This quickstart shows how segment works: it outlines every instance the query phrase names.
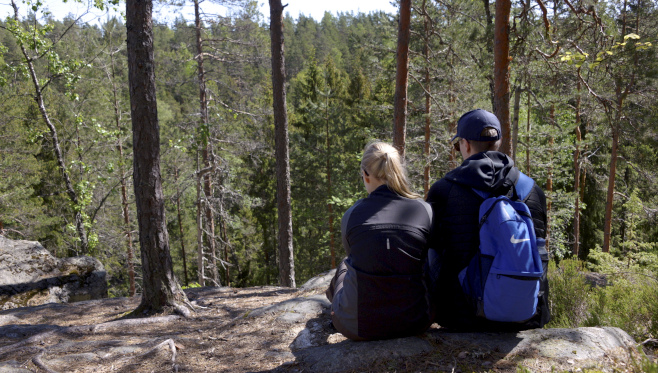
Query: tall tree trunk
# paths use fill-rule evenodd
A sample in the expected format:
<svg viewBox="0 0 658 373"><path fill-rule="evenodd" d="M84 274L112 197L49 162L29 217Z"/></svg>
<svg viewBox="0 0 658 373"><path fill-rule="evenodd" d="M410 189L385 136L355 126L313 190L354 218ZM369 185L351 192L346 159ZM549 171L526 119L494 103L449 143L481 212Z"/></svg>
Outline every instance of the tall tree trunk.
<svg viewBox="0 0 658 373"><path fill-rule="evenodd" d="M270 10L270 27L272 62L273 107L275 127L275 149L277 184L278 239L279 259L279 281L282 286L296 287L295 280L293 248L293 236L291 206L290 183L289 148L288 127L286 105L285 78L284 40L283 29L283 6L280 0L269 0Z"/></svg>
<svg viewBox="0 0 658 373"><path fill-rule="evenodd" d="M580 240L580 171L580 145L582 138L580 128L581 122L580 111L581 99L580 95L581 87L581 82L578 80L577 87L576 110L575 126L576 140L574 155L574 192L575 196L574 211L574 218L573 222L574 230L574 240L572 253L573 253L574 258L578 258L579 254Z"/></svg>
<svg viewBox="0 0 658 373"><path fill-rule="evenodd" d="M141 302L134 314L138 315L175 310L186 315L191 312L182 305L188 300L175 278L170 253L168 232L166 228L165 207L162 189L160 167L160 141L157 108L153 46L152 13L152 0L127 0L126 7L127 48L130 86L131 116L133 127L134 181L143 274L143 292Z"/></svg>
<svg viewBox="0 0 658 373"><path fill-rule="evenodd" d="M202 139L203 148L202 155L204 168L211 167L211 158L210 160L211 148L208 109L207 105L205 77L201 29L201 22L199 4L199 0L194 0L195 12L195 24L197 55L197 70L199 89L199 100L201 119L201 124L205 138ZM206 236L210 258L212 280L218 285L220 283L217 262L217 253L215 237L215 227L214 216L210 202L213 195L212 177L212 173L205 173L203 180L203 189L205 197L203 204L199 203L197 208L204 208L206 219Z"/></svg>
<svg viewBox="0 0 658 373"><path fill-rule="evenodd" d="M485 21L486 19L484 39L486 44L486 50L489 56L493 55L494 51L494 33L493 18L491 12L490 0L483 0L483 3L485 11ZM486 63L482 63L478 66L485 71L485 75L489 83L491 104L494 109L494 114L496 105L495 100L495 88L494 75L490 68L489 59Z"/></svg>
<svg viewBox="0 0 658 373"><path fill-rule="evenodd" d="M621 121L623 117L623 107L625 99L633 87L635 78L635 70L631 70L630 79L627 85L624 88L621 79L615 79L616 103L616 112L614 120L611 124L612 130L612 145L610 165L609 181L606 200L604 227L604 241L602 249L603 252L609 252L611 243L612 219L612 214L614 199L614 194L616 171L618 157L619 139L621 132ZM626 13L627 1L624 0L623 23L623 35L625 35L626 27ZM634 67L638 69L638 54L634 54ZM639 12L636 22L639 25Z"/></svg>
<svg viewBox="0 0 658 373"><path fill-rule="evenodd" d="M512 158L516 165L516 157L518 145L519 118L520 110L520 103L522 90L520 86L516 85L514 92L514 105L513 109L512 130Z"/></svg>
<svg viewBox="0 0 658 373"><path fill-rule="evenodd" d="M221 238L224 243L224 252L225 274L225 282L226 286L231 286L230 277L230 267L228 266L229 260L228 249L229 251L230 245L226 230L226 223L222 213L222 217L220 222ZM239 273L239 267L238 270Z"/></svg>
<svg viewBox="0 0 658 373"><path fill-rule="evenodd" d="M38 57L35 59L30 56L22 42L18 44L25 59L30 77L34 88L35 93L33 97L38 107L40 113L50 132L54 151L58 166L64 180L67 194L73 206L76 232L80 241L80 248L82 253L89 254L90 249L86 230L84 226L84 221L79 204L79 199L69 175L61 148L56 128L52 122L45 106L42 88L36 73L34 66L34 62ZM20 22L18 8L13 0L11 4L14 10L14 18L16 22Z"/></svg>
<svg viewBox="0 0 658 373"><path fill-rule="evenodd" d="M124 159L122 139L122 129L121 120L122 118L116 84L116 72L114 62L114 52L110 53L111 63L111 72L107 72L109 78L112 83L113 103L115 123L117 127L116 146L119 153L119 166L121 193L121 201L123 214L125 235L126 237L127 265L129 281L129 296L134 296L136 291L135 284L134 259L134 251L132 241L132 232L129 214L129 205L127 195L127 190L126 175L124 167Z"/></svg>
<svg viewBox="0 0 658 373"><path fill-rule="evenodd" d="M450 137L457 133L458 119L455 110L456 97L455 93L454 82L454 74L450 74L449 83L449 92L450 114L449 131ZM449 165L450 171L458 166L457 157L457 152L453 145L450 148L449 161ZM450 65L454 73L454 55L451 55L451 61Z"/></svg>
<svg viewBox="0 0 658 373"><path fill-rule="evenodd" d="M553 169L554 147L554 135L551 134L549 140L549 164L546 184L547 204L547 213L546 236L545 240L546 242L546 246L547 250L550 246L549 245L551 229L551 222L550 215L552 207L553 178ZM549 119L552 126L555 126L555 104L553 103L550 109L550 115Z"/></svg>
<svg viewBox="0 0 658 373"><path fill-rule="evenodd" d="M115 118L118 129L117 138L117 148L119 152L119 156L120 160L119 165L121 192L121 199L123 214L126 239L127 261L129 280L129 294L132 298L135 294L134 253L132 241L132 232L129 213L129 205L127 195L127 189L126 176L123 163L124 156L123 153L123 147L121 137L120 110L119 112L118 101L116 94L116 89L114 89L115 113Z"/></svg>
<svg viewBox="0 0 658 373"><path fill-rule="evenodd" d="M181 194L179 189L178 180L178 168L175 168L174 180L176 187L176 199L177 217L179 229L180 238L181 246L181 255L183 263L184 277L184 282L185 286L189 286L189 281L187 267L186 257L186 253L184 241L184 233L182 223L182 216L180 206L180 198Z"/></svg>
<svg viewBox="0 0 658 373"><path fill-rule="evenodd" d="M196 198L197 212L196 217L197 239L197 266L198 268L197 272L198 282L201 287L205 286L205 266L204 261L203 238L202 210L201 203L201 189L202 187L201 183L202 177L199 162L199 155L197 149L196 158L196 165L197 171L195 172L196 176Z"/></svg>
<svg viewBox="0 0 658 373"><path fill-rule="evenodd" d="M531 113L531 107L530 103L531 89L529 81L528 80L528 85L526 89L527 91L527 111L526 134L526 175L531 176L530 150L531 148L530 143L531 119L530 121Z"/></svg>
<svg viewBox="0 0 658 373"><path fill-rule="evenodd" d="M331 166L331 155L332 157L330 134L328 109L329 107L329 95L326 96L325 113L325 121L326 153L326 164L327 186L327 199L331 198L332 194L332 181L331 177L332 173ZM329 224L330 249L331 269L336 268L335 232L334 231L334 223L333 202L327 203Z"/></svg>
<svg viewBox="0 0 658 373"><path fill-rule="evenodd" d="M494 49L494 112L500 121L502 130L502 142L500 151L512 157L511 135L509 105L509 20L511 5L511 0L497 0L495 6L496 12L495 16Z"/></svg>
<svg viewBox="0 0 658 373"><path fill-rule="evenodd" d="M611 235L612 215L614 196L615 182L619 143L620 129L620 124L621 116L619 111L612 126L612 144L610 164L609 180L606 199L604 226L604 241L602 249L603 252L610 252Z"/></svg>
<svg viewBox="0 0 658 373"><path fill-rule="evenodd" d="M430 150L431 128L431 87L430 64L430 49L429 45L430 25L430 20L426 8L426 0L424 0L422 5L424 16L424 46L425 68L425 109L424 152L424 159L425 163L424 168L424 195L427 196L430 186Z"/></svg>
<svg viewBox="0 0 658 373"><path fill-rule="evenodd" d="M397 51L396 86L394 100L394 116L393 139L393 144L398 150L401 156L404 157L405 151L405 147L407 104L407 91L408 81L409 59L410 26L411 14L411 0L400 0L400 6Z"/></svg>

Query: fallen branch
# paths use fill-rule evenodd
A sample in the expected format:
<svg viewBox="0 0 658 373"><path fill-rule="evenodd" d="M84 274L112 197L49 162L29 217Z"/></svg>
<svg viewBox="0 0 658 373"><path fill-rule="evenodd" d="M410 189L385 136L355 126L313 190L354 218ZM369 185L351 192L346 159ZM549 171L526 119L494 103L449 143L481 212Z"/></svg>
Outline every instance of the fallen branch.
<svg viewBox="0 0 658 373"><path fill-rule="evenodd" d="M650 338L646 340L645 341L640 343L640 345L644 345L643 346L650 343L654 344L658 344L658 339L654 339Z"/></svg>

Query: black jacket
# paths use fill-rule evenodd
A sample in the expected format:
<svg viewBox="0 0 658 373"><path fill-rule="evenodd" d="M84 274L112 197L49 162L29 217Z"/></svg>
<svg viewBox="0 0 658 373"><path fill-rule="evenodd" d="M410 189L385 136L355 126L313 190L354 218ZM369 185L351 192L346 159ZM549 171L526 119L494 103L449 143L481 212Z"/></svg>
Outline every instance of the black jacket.
<svg viewBox="0 0 658 373"><path fill-rule="evenodd" d="M548 283L546 277L542 277L540 284L541 295L537 314L526 323L505 323L489 321L475 316L475 309L465 297L458 281L458 273L466 267L479 248L479 207L483 199L472 190L480 190L495 195L506 195L518 179L519 173L511 158L502 153L491 151L476 154L464 161L460 166L446 174L445 177L433 184L427 196L427 202L431 205L435 219L431 234L429 269L431 295L436 314L435 321L444 327L462 330L519 330L540 327L549 321L550 317L548 306ZM546 209L546 199L542 190L535 184L525 201L532 215L536 236L545 239L547 222ZM545 248L539 248L544 264L547 265L548 257Z"/></svg>
<svg viewBox="0 0 658 373"><path fill-rule="evenodd" d="M427 289L423 275L423 265L426 259L431 222L431 208L423 200L404 198L391 191L384 185L372 192L367 198L358 201L344 214L342 222L342 237L347 256L345 262L347 269L341 289L337 291L332 301L333 322L337 330L352 339L379 339L415 335L427 329L431 322Z"/></svg>

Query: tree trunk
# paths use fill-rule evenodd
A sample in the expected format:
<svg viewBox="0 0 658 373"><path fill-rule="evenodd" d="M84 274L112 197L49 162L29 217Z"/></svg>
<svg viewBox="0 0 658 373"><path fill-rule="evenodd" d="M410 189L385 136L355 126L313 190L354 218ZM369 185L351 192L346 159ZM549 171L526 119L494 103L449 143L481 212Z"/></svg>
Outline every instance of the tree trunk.
<svg viewBox="0 0 658 373"><path fill-rule="evenodd" d="M619 123L621 119L620 110L612 127L612 146L610 164L609 180L606 199L604 227L604 241L602 249L603 252L609 252L610 249L611 237L612 213L613 207L616 171L619 143L620 127Z"/></svg>
<svg viewBox="0 0 658 373"><path fill-rule="evenodd" d="M455 108L456 98L454 84L454 74L451 74L449 81L449 91L450 113L449 132L450 136L454 136L456 134L458 125L458 119L456 115ZM454 146L450 147L449 161L449 165L450 171L458 166L457 156L457 152ZM450 65L454 72L454 55L451 55L451 61Z"/></svg>
<svg viewBox="0 0 658 373"><path fill-rule="evenodd" d="M516 86L514 92L514 103L512 125L512 157L516 165L516 157L518 145L519 116L520 110L520 103L522 90L520 86Z"/></svg>
<svg viewBox="0 0 658 373"><path fill-rule="evenodd" d="M286 109L285 74L284 42L283 27L283 6L280 0L269 0L270 10L270 27L272 62L273 109L275 126L275 149L277 184L278 239L279 261L279 281L282 286L296 287L295 280L293 248L293 236L291 206L290 182L289 146L287 114Z"/></svg>
<svg viewBox="0 0 658 373"><path fill-rule="evenodd" d="M201 140L203 147L202 155L204 168L212 167L210 158L211 150L208 109L207 105L203 51L201 33L201 23L199 5L199 0L194 0L195 12L195 27L197 54L196 58L197 62L197 70L199 89L199 99L202 133L206 135ZM217 253L215 237L215 227L214 216L210 202L213 195L212 177L212 173L206 173L203 179L204 203L199 203L198 208L204 208L206 219L206 236L210 258L212 280L218 285L220 283L217 262Z"/></svg>
<svg viewBox="0 0 658 373"><path fill-rule="evenodd" d="M580 233L580 159L580 145L582 138L580 128L581 123L580 110L581 99L580 95L581 83L579 80L577 86L576 111L575 125L576 141L574 155L574 192L575 196L574 213L574 218L573 222L574 230L573 257L577 259L579 255Z"/></svg>
<svg viewBox="0 0 658 373"><path fill-rule="evenodd" d="M499 151L513 157L511 142L511 135L509 105L509 20L511 5L511 0L497 0L495 7L496 11L495 15L494 50L494 112L500 121L502 132L502 143Z"/></svg>
<svg viewBox="0 0 658 373"><path fill-rule="evenodd" d="M331 144L328 112L329 104L329 95L326 96L325 113L325 120L326 152L326 163L327 185L327 199L331 198L332 194L331 163ZM327 205L328 211L328 220L330 242L329 243L330 249L331 269L336 268L336 259L335 240L333 208L333 203L329 202Z"/></svg>
<svg viewBox="0 0 658 373"><path fill-rule="evenodd" d="M119 99L117 94L116 79L116 72L114 66L114 53L111 54L111 77L108 71L108 76L112 83L113 102L115 122L117 127L117 149L119 153L119 167L121 191L121 199L126 239L127 262L129 281L129 296L134 296L136 292L135 282L134 261L134 251L132 241L132 232L129 214L129 205L127 195L126 173L124 167L124 160L123 147L121 135L122 130L121 119L122 116L119 104Z"/></svg>
<svg viewBox="0 0 658 373"><path fill-rule="evenodd" d="M168 233L166 227L164 198L162 191L160 167L160 141L157 108L153 46L152 13L152 0L127 0L126 8L127 48L130 86L131 116L133 126L134 184L140 240L143 275L143 291L141 304L133 314L138 315L177 310L184 314L190 313L182 304L188 300L175 278L170 254Z"/></svg>
<svg viewBox="0 0 658 373"><path fill-rule="evenodd" d="M529 82L528 83L528 87L526 88L527 92L527 111L526 134L526 173L529 177L531 175L530 160L530 148L531 150L530 142L531 120L530 121L531 113L531 107L530 103L531 89Z"/></svg>
<svg viewBox="0 0 658 373"><path fill-rule="evenodd" d="M430 26L430 20L426 8L426 0L423 1L424 25L424 29L425 33L424 38L425 74L425 118L424 159L425 163L424 170L424 195L427 196L430 186L430 151L431 129L431 87L430 64L430 50L429 46Z"/></svg>
<svg viewBox="0 0 658 373"><path fill-rule="evenodd" d="M197 233L197 272L198 282L201 287L205 286L205 266L204 261L203 238L202 210L201 203L201 171L199 167L199 155L197 150L196 159L197 167L196 176L196 195L197 213L196 217Z"/></svg>
<svg viewBox="0 0 658 373"><path fill-rule="evenodd" d="M228 256L228 252L230 245L226 230L226 220L225 222L223 211L220 211L220 227L221 240L223 241L224 251L224 257L225 279L225 286L231 287L230 276L230 268L228 265L229 261ZM239 273L239 267L238 270Z"/></svg>
<svg viewBox="0 0 658 373"><path fill-rule="evenodd" d="M400 0L400 8L398 33L397 54L396 85L394 100L394 116L393 139L393 146L397 148L401 156L404 157L405 149L406 124L407 106L407 91L408 81L409 59L410 26L411 12L411 0Z"/></svg>
<svg viewBox="0 0 658 373"><path fill-rule="evenodd" d="M486 51L488 52L489 56L493 54L494 46L493 23L493 19L490 8L490 0L483 0L483 4L485 11L485 16L486 20L485 29L484 39L486 43ZM484 69L486 78L489 82L490 96L492 108L495 110L496 103L495 102L495 88L494 77L490 69L489 60L488 61L478 66L482 69Z"/></svg>
<svg viewBox="0 0 658 373"><path fill-rule="evenodd" d="M185 286L189 286L189 281L187 267L186 257L186 253L184 241L184 233L182 223L182 216L180 206L180 192L178 182L178 168L175 168L174 180L176 187L176 197L177 217L179 229L180 238L181 246L181 254L183 263L184 277L184 282Z"/></svg>
<svg viewBox="0 0 658 373"><path fill-rule="evenodd" d="M69 175L59 141L57 131L54 125L51 121L44 102L42 88L36 73L34 66L35 59L29 56L22 42L18 42L26 62L29 74L34 87L35 93L33 97L38 107L40 113L50 132L57 163L65 183L66 192L73 206L76 231L80 242L80 248L83 254L89 254L89 246L87 234L84 225L84 221L79 204L79 199ZM20 22L18 8L13 0L11 4L14 10L14 18L16 22Z"/></svg>
<svg viewBox="0 0 658 373"><path fill-rule="evenodd" d="M546 235L545 239L547 251L550 246L549 245L551 226L550 228L551 223L550 214L552 207L553 178L553 169L554 147L555 140L553 135L551 133L549 140L549 148L548 171L546 184L547 206L547 212ZM555 126L555 104L553 103L550 109L550 115L549 119L552 126Z"/></svg>

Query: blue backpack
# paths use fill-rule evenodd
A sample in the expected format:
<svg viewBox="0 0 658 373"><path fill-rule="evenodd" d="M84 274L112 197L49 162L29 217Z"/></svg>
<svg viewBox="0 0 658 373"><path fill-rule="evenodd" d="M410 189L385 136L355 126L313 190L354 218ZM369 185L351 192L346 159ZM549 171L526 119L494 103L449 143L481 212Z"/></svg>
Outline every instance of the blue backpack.
<svg viewBox="0 0 658 373"><path fill-rule="evenodd" d="M536 312L540 294L540 282L543 272L543 268L538 246L544 246L544 240L536 237L533 221L527 205L523 202L533 188L534 182L531 178L521 173L519 179L513 189L514 193L513 199L507 196L496 196L474 189L477 194L484 198L479 210L479 233L480 243L479 250L467 266L459 273L459 280L464 292L476 306L478 316L494 321L507 322L522 322L531 318Z"/></svg>

